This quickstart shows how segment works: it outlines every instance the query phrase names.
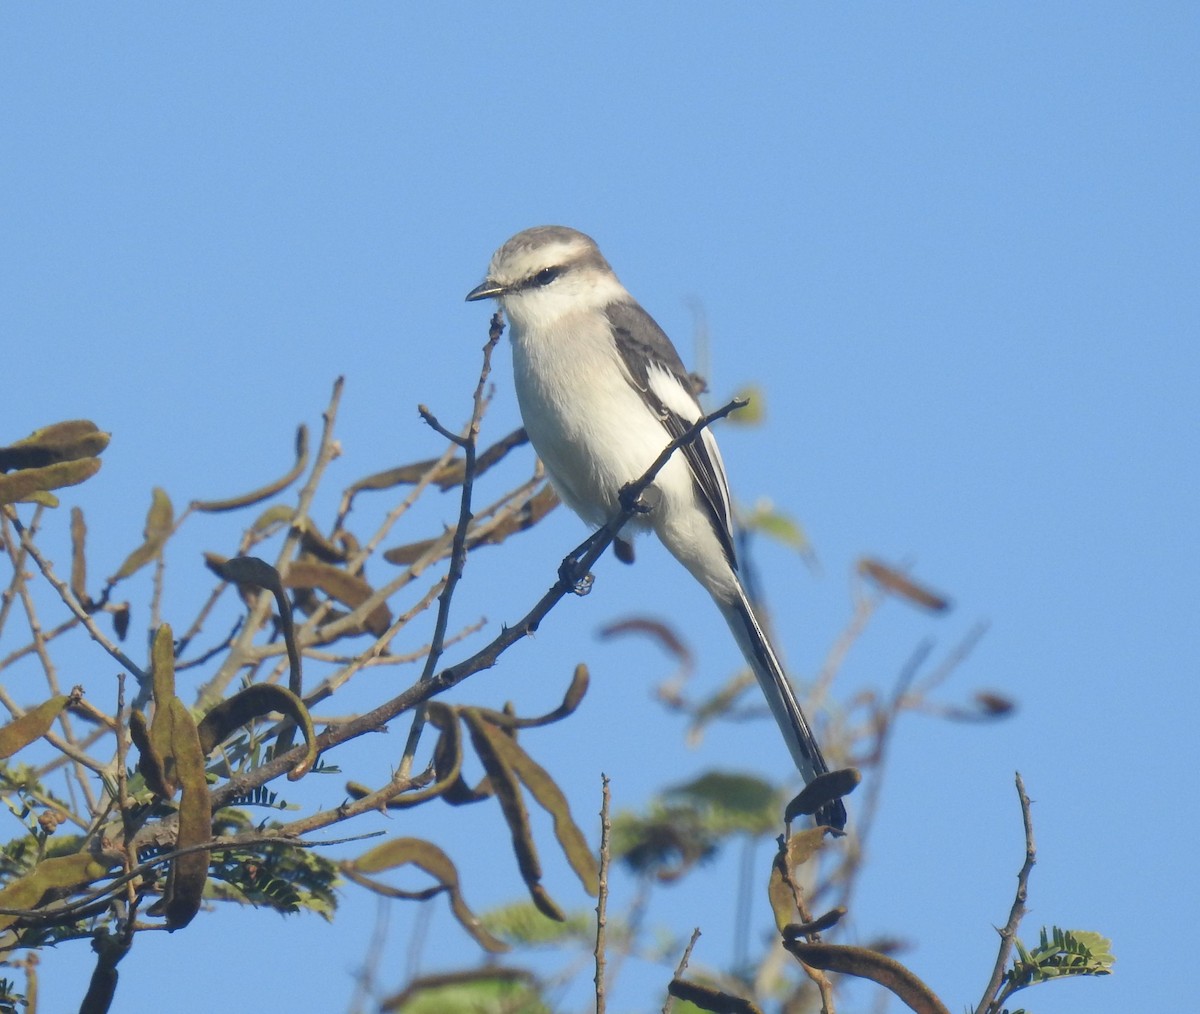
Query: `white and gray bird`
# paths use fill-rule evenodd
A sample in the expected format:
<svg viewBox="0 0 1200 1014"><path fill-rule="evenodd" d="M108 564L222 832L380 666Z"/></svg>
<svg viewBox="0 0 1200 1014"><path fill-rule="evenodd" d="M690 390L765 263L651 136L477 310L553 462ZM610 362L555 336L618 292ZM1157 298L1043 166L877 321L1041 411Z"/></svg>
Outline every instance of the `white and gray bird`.
<svg viewBox="0 0 1200 1014"><path fill-rule="evenodd" d="M497 299L510 325L516 393L527 434L561 499L589 525L602 526L619 512L619 491L644 473L667 445L703 415L693 384L668 336L625 289L591 237L567 227L543 226L521 231L493 255L485 281L469 293L466 300ZM626 525L648 527L713 598L755 674L798 769L806 783L829 769L776 655L756 618L738 574L728 487L722 459L710 428L701 437L677 450L653 481L659 495L651 511ZM847 817L839 800L819 813L818 821L842 828Z"/></svg>

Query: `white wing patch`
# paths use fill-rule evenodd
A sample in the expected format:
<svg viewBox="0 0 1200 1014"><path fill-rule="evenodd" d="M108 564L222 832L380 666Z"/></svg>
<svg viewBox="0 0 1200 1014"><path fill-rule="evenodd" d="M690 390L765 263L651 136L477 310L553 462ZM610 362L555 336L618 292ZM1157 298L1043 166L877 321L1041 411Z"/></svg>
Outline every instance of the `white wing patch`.
<svg viewBox="0 0 1200 1014"><path fill-rule="evenodd" d="M736 571L736 556L732 541L733 526L727 477L717 443L710 429L706 428L698 439L682 448L701 499L707 508L731 568ZM685 386L679 377L656 364L647 371L649 394L662 405L664 425L671 436L676 439L704 414L691 390Z"/></svg>

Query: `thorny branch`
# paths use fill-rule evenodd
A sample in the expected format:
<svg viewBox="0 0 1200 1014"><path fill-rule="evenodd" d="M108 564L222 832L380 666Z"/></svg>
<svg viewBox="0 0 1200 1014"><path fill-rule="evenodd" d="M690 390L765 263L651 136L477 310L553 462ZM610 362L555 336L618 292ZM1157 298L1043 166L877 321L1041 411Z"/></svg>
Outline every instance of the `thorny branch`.
<svg viewBox="0 0 1200 1014"><path fill-rule="evenodd" d="M1025 914L1029 878L1036 861L1036 851L1031 812L1031 802L1026 792L1022 777L1018 771L1014 777L1020 804L1024 829L1025 857L1018 875L1017 889L1007 923L999 932L1001 942L995 965L981 1000L976 1009L981 1014L994 1014L999 1005L998 995L1011 955L1018 926Z"/></svg>
<svg viewBox="0 0 1200 1014"><path fill-rule="evenodd" d="M517 623L506 627L488 644L468 658L437 673L428 680L412 685L400 694L353 720L322 732L317 738L318 749L322 752L369 732L379 731L391 720L457 685L474 674L494 666L502 654L515 644L536 631L549 612L565 597L574 593L577 582L576 574L586 574L629 521L641 511L639 499L674 452L700 435L706 427L745 404L743 400L736 399L703 417L668 445L642 476L623 490L621 511L607 524L578 546L566 559L557 579L542 597ZM224 805L229 799L270 781L291 769L301 758L304 749L298 747L240 776L236 776L213 793L214 806Z"/></svg>

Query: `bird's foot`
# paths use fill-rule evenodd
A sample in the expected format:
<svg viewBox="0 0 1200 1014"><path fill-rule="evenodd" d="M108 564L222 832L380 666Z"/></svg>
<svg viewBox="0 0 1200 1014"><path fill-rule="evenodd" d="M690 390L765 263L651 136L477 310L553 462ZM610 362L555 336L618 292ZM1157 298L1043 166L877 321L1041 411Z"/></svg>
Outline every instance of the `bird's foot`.
<svg viewBox="0 0 1200 1014"><path fill-rule="evenodd" d="M633 515L645 515L653 511L661 501L661 492L655 485L650 485L639 494L635 494L632 482L622 487L618 494L618 499L621 510L625 513Z"/></svg>
<svg viewBox="0 0 1200 1014"><path fill-rule="evenodd" d="M568 585L574 594L583 596L589 593L594 582L594 575L585 569L583 563L583 558L584 553L574 553L565 558L560 564L558 571L560 581Z"/></svg>

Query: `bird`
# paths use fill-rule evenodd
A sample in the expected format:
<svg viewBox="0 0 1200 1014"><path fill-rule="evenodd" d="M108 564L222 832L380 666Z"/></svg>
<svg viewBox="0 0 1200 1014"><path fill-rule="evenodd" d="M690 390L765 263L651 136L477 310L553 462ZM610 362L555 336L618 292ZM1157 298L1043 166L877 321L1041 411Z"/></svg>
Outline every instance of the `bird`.
<svg viewBox="0 0 1200 1014"><path fill-rule="evenodd" d="M484 280L467 294L466 301L495 299L508 320L516 395L528 437L560 499L589 526L602 527L620 512L620 490L643 475L668 444L703 416L695 384L666 333L622 284L592 237L572 228L550 225L526 229L509 238L493 255ZM806 783L830 770L739 576L729 489L725 468L712 429L706 426L698 438L677 449L654 479L653 507L625 526L652 530L671 553L714 600L760 686L798 770ZM819 823L842 829L848 816L839 798L824 805L815 817Z"/></svg>

